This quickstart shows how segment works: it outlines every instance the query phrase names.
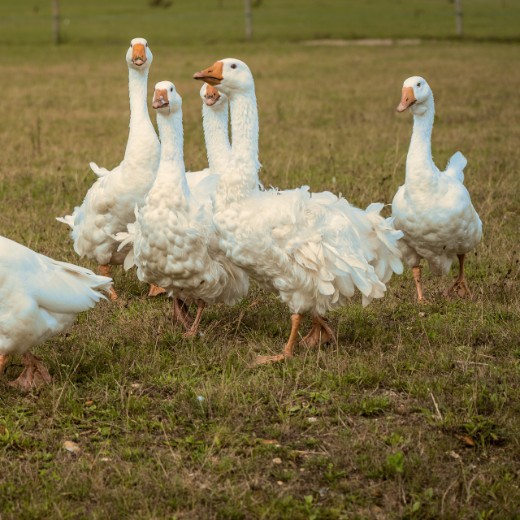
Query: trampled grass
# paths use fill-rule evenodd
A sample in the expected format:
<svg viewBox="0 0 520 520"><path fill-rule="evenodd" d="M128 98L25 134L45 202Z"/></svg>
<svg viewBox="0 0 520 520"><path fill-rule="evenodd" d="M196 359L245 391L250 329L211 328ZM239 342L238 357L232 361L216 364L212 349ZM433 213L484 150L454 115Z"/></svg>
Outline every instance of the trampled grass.
<svg viewBox="0 0 520 520"><path fill-rule="evenodd" d="M279 353L288 333L288 312L274 297L255 289L238 307L209 309L202 322L203 336L187 342L171 322L169 301L145 299L145 287L132 274L114 273L123 298L116 304L104 303L81 317L70 333L37 349L55 378L51 386L23 396L0 382L0 518L440 518L515 518L520 508L519 282L519 105L516 98L520 75L518 45L429 43L411 47L333 48L267 43L252 46L217 42L210 46L157 45L148 37L155 56L149 81L172 79L183 97L186 164L194 170L205 166L198 88L190 75L221 57L233 55L246 60L255 74L260 113L262 177L265 183L285 188L307 183L315 190L332 189L361 207L377 200L389 202L404 177L404 164L412 123L409 114L395 115L403 79L413 74L425 75L435 92L437 111L433 149L440 166L459 148L467 157L466 183L486 227L483 241L468 263L468 278L476 296L472 301L444 300L440 293L450 280L424 277L431 304L417 307L410 272L390 282L387 297L363 309L357 301L329 316L338 333L338 345L299 350L290 363L250 370L249 363L255 354ZM95 178L88 168L90 159L110 168L122 159L128 122L125 46L74 45L57 48L9 46L3 57L2 101L0 105L1 233L53 257L95 267L74 255L66 227L53 220L78 204ZM66 440L77 442L82 452L76 457L61 447ZM20 369L16 361L7 370L12 379Z"/></svg>

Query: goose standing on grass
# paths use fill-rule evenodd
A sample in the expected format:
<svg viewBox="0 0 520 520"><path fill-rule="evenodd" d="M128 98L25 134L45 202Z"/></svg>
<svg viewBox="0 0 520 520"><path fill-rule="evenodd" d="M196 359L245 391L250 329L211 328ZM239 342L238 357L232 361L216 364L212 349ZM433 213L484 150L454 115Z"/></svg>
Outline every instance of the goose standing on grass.
<svg viewBox="0 0 520 520"><path fill-rule="evenodd" d="M426 258L433 273L443 275L448 273L455 256L459 259L459 273L454 283L445 292L445 297L455 290L459 296L471 296L471 292L466 282L464 274L464 265L465 255L474 249L481 240L482 232L482 223L471 202L470 196L463 183L464 177L463 170L468 162L461 152L456 152L451 158L444 172L439 171L433 161L431 150L431 137L435 113L433 94L426 80L418 76L407 78L403 85L401 101L397 108L397 112L402 112L409 108L414 117L414 126L406 163L406 173L405 184L399 188L392 202L392 213L395 218L396 228L404 231L404 238L399 242L405 262L412 268L419 302L425 301L421 281L421 260Z"/></svg>
<svg viewBox="0 0 520 520"><path fill-rule="evenodd" d="M220 246L232 261L265 287L277 291L282 301L287 304L291 312L291 332L282 355L257 357L255 364L269 363L292 357L303 313L311 312L313 323L311 330L303 339L309 346L334 339L334 332L323 315L329 310L344 305L354 294L356 288L362 293L364 304L385 294L385 283L392 273L403 271L396 242L403 234L393 229L390 223L378 215L382 205L373 205L365 212L352 207L345 199L328 192L312 194L306 186L292 190L260 190L258 175L258 117L253 76L247 65L240 60L228 58L217 62L211 67L195 74L194 78L209 83L228 96L231 110L232 134L232 148L230 164L222 174L216 189L214 221L220 238Z"/></svg>
<svg viewBox="0 0 520 520"><path fill-rule="evenodd" d="M78 313L92 308L101 298L105 298L99 291L109 291L113 281L109 278L97 275L87 269L71 264L54 260L4 237L0 237L0 374L2 374L10 354L19 354L23 356L24 369L19 377L9 385L25 390L51 381L51 376L41 361L28 351L33 347L62 332L72 325Z"/></svg>
<svg viewBox="0 0 520 520"><path fill-rule="evenodd" d="M248 290L248 279L243 271L234 266L219 249L212 220L213 209L212 196L215 189L215 175L209 175L195 185L192 193L187 181L183 153L182 99L171 82L163 81L155 85L153 108L157 110L157 121L161 142L160 164L155 181L146 198L144 205L139 210L131 234L121 234L123 248L133 242L133 249L125 262L125 268L137 265L138 278L143 281L157 284L174 297L174 315L186 328L185 337L196 335L204 307L208 304L219 303L234 304L245 296ZM198 307L195 320L191 323L183 303L196 303Z"/></svg>
<svg viewBox="0 0 520 520"><path fill-rule="evenodd" d="M126 230L128 224L135 220L134 207L142 205L145 196L153 183L159 162L160 146L159 141L149 116L147 105L147 79L153 56L146 40L142 38L133 38L126 55L129 74L130 120L128 140L123 161L111 171L98 167L95 163L91 163L91 168L99 177L87 193L81 206L75 208L73 214L56 219L71 226L75 250L79 256L94 259L99 265L99 270L102 275L109 275L111 266L122 264L127 251L118 251L119 244L112 236L117 233ZM160 294L161 289L151 286L150 295ZM112 287L110 294L112 300L117 299L117 294Z"/></svg>

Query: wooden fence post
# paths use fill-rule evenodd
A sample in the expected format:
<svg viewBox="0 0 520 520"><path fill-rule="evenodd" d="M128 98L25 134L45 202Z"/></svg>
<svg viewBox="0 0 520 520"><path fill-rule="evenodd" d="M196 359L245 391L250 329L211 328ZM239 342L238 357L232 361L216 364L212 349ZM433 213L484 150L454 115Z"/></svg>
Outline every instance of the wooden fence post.
<svg viewBox="0 0 520 520"><path fill-rule="evenodd" d="M253 33L252 16L252 5L251 0L244 0L245 14L245 36L247 41L251 41Z"/></svg>
<svg viewBox="0 0 520 520"><path fill-rule="evenodd" d="M61 42L60 29L60 5L59 0L52 0L52 23L53 43L58 46Z"/></svg>
<svg viewBox="0 0 520 520"><path fill-rule="evenodd" d="M456 30L457 36L462 37L463 35L463 19L462 0L455 0L455 6L456 26Z"/></svg>

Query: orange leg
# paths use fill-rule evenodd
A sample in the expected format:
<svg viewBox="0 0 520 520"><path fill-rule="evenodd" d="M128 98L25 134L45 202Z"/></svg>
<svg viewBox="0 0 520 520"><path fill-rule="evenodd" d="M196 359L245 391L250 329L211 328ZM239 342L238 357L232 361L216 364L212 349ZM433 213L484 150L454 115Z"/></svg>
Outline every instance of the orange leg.
<svg viewBox="0 0 520 520"><path fill-rule="evenodd" d="M418 266L414 266L412 269L414 280L416 285L418 302L421 303L427 303L427 301L424 297L423 292L421 281L421 268L418 264Z"/></svg>
<svg viewBox="0 0 520 520"><path fill-rule="evenodd" d="M335 335L333 330L323 316L315 315L312 319L313 323L310 331L300 342L300 344L304 344L310 347L314 347L320 344L325 344L335 340Z"/></svg>
<svg viewBox="0 0 520 520"><path fill-rule="evenodd" d="M174 298L173 316L177 322L182 324L187 332L190 330L192 324L192 320L189 315L188 310L189 312L189 306L179 298Z"/></svg>
<svg viewBox="0 0 520 520"><path fill-rule="evenodd" d="M23 355L22 362L23 360L24 368L18 379L8 384L11 386L21 390L28 391L38 386L52 382L52 379L47 369L40 360L40 359L29 353Z"/></svg>
<svg viewBox="0 0 520 520"><path fill-rule="evenodd" d="M111 277L110 276L111 266L107 264L108 265L99 265L99 273L103 276ZM113 287L114 286L111 286L108 292L109 300L114 301L118 299L118 295Z"/></svg>
<svg viewBox="0 0 520 520"><path fill-rule="evenodd" d="M150 288L149 290L148 297L155 297L166 293L166 290L154 284L150 284Z"/></svg>
<svg viewBox="0 0 520 520"><path fill-rule="evenodd" d="M258 356L253 363L253 366L277 362L286 359L292 358L293 356L294 348L297 342L298 332L302 316L301 314L291 314L291 330L289 338L284 348L283 354L272 356Z"/></svg>
<svg viewBox="0 0 520 520"><path fill-rule="evenodd" d="M0 355L0 375L2 375L4 371L6 365L8 361L9 356L7 355Z"/></svg>
<svg viewBox="0 0 520 520"><path fill-rule="evenodd" d="M196 336L204 308L205 308L206 304L203 300L197 300L198 307L197 308L196 316L189 330L182 335L186 338L190 338Z"/></svg>
<svg viewBox="0 0 520 520"><path fill-rule="evenodd" d="M464 274L464 266L465 256L466 255L462 254L458 256L459 264L459 273L454 283L444 292L444 296L448 297L452 291L455 291L460 298L467 296L471 299L472 298L472 294L466 281Z"/></svg>

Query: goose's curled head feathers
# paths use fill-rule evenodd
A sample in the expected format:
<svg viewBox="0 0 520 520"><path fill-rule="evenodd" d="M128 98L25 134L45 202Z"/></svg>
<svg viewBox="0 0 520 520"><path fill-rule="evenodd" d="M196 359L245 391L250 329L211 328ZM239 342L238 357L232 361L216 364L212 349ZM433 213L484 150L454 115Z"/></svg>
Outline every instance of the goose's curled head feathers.
<svg viewBox="0 0 520 520"><path fill-rule="evenodd" d="M413 114L421 115L428 110L429 101L433 99L433 94L429 85L425 79L419 76L413 76L406 79L403 84L401 101L397 108L397 112L404 112L408 107Z"/></svg>
<svg viewBox="0 0 520 520"><path fill-rule="evenodd" d="M153 60L153 55L149 47L146 39L142 38L135 38L131 40L129 48L126 55L126 60L129 68L132 68L136 70L148 70Z"/></svg>
<svg viewBox="0 0 520 520"><path fill-rule="evenodd" d="M216 62L210 67L194 74L194 79L202 80L211 85L217 88L219 92L229 95L235 92L245 92L254 91L254 81L253 76L247 64L240 60L233 58L226 58Z"/></svg>
<svg viewBox="0 0 520 520"><path fill-rule="evenodd" d="M182 98L177 92L174 84L169 81L160 81L155 86L152 107L162 114L171 114L179 111L182 107Z"/></svg>

